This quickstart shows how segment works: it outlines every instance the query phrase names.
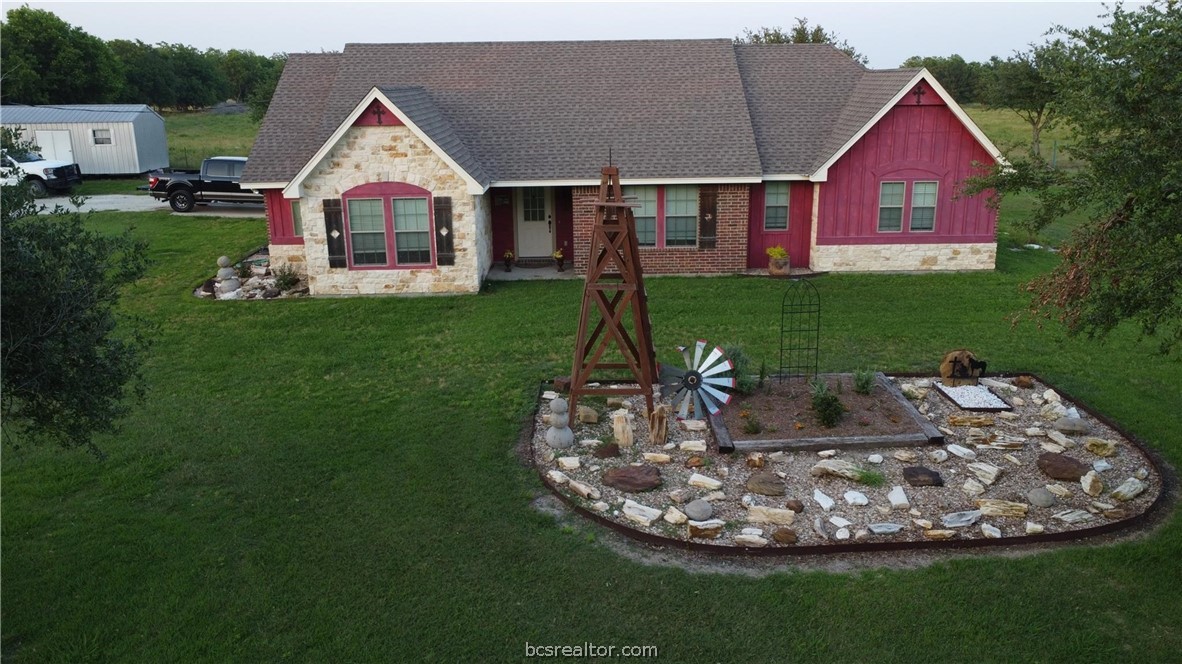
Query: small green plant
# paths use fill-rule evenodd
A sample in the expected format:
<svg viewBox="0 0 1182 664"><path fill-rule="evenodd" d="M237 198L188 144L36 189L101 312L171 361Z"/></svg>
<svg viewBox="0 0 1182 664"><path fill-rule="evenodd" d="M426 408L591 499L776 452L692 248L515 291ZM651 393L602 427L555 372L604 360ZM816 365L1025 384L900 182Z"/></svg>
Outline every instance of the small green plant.
<svg viewBox="0 0 1182 664"><path fill-rule="evenodd" d="M766 249L765 252L769 258L776 259L788 258L788 252L780 245L775 245Z"/></svg>
<svg viewBox="0 0 1182 664"><path fill-rule="evenodd" d="M286 292L294 288L299 282L299 274L289 265L286 264L272 270L272 274L275 279L276 287L280 290Z"/></svg>
<svg viewBox="0 0 1182 664"><path fill-rule="evenodd" d="M726 356L732 363L733 367L732 371L736 381L735 390L739 393L745 395L753 393L757 386L757 381L752 375L753 360L745 352L742 346L738 344L724 344L722 348Z"/></svg>
<svg viewBox="0 0 1182 664"><path fill-rule="evenodd" d="M235 266L237 273L239 279L244 281L252 277L253 275L250 263L244 261Z"/></svg>
<svg viewBox="0 0 1182 664"><path fill-rule="evenodd" d="M868 369L862 369L856 371L854 375L854 391L860 394L867 395L871 393L875 379L875 372Z"/></svg>
<svg viewBox="0 0 1182 664"><path fill-rule="evenodd" d="M769 376L766 360L760 363L760 367L757 386L762 389L767 386L767 380Z"/></svg>
<svg viewBox="0 0 1182 664"><path fill-rule="evenodd" d="M816 377L809 381L809 386L812 398L815 402L818 398L822 398L830 393L830 390L827 384L820 377Z"/></svg>
<svg viewBox="0 0 1182 664"><path fill-rule="evenodd" d="M830 391L827 384L819 377L810 382L812 407L816 414L819 421L823 427L831 428L837 425L844 416L845 408L836 394Z"/></svg>
<svg viewBox="0 0 1182 664"><path fill-rule="evenodd" d="M836 380L836 394L841 395L844 391L844 380L839 376Z"/></svg>
<svg viewBox="0 0 1182 664"><path fill-rule="evenodd" d="M885 485L885 477L881 472L869 470L859 470L856 481L871 487L879 487Z"/></svg>
<svg viewBox="0 0 1182 664"><path fill-rule="evenodd" d="M743 427L743 431L748 434L758 434L763 431L763 427L756 416L752 413L747 416L744 420Z"/></svg>

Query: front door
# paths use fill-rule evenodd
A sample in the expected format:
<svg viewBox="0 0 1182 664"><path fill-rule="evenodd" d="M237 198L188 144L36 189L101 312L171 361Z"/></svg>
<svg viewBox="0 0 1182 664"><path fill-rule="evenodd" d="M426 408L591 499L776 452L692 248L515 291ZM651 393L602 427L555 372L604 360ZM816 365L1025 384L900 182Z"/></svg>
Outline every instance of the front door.
<svg viewBox="0 0 1182 664"><path fill-rule="evenodd" d="M515 205L516 219L516 245L518 258L550 257L554 249L553 189L547 187L517 188Z"/></svg>
<svg viewBox="0 0 1182 664"><path fill-rule="evenodd" d="M70 163L76 163L72 151L72 144L69 131L53 130L36 130L35 135L35 142L39 148L39 152L46 160L58 160Z"/></svg>

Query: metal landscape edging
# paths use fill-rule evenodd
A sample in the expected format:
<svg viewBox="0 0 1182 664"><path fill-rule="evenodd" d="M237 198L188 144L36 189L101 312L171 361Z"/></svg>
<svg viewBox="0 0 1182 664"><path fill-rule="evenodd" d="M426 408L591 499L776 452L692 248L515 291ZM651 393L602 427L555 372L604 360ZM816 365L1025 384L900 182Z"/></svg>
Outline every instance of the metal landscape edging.
<svg viewBox="0 0 1182 664"><path fill-rule="evenodd" d="M1088 539L1125 530L1148 523L1175 493L1178 480L1171 466L1154 451L1125 429L1036 374L1028 372L998 373L996 377L1030 376L1070 401L1077 407L1123 436L1131 444L1139 450L1158 473L1161 485L1156 499L1139 514L1093 527L1061 532L1010 537L928 541L907 541L765 547L728 546L690 540L676 539L640 531L591 511L576 502L548 480L542 467L537 464L534 443L538 405L548 381L539 383L532 415L522 428L521 438L528 443L530 459L542 483L555 496L577 514L630 538L651 545L714 554L771 557L825 554L829 553L886 552L917 550L954 550L1047 543L1058 543ZM888 374L893 377L929 377L927 373L908 372Z"/></svg>

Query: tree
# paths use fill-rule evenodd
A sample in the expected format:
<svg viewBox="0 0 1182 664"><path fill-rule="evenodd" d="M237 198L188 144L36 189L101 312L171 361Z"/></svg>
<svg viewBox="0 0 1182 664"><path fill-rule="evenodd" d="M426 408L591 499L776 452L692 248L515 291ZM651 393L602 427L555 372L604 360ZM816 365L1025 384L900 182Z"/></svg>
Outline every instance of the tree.
<svg viewBox="0 0 1182 664"><path fill-rule="evenodd" d="M286 54L276 54L269 58L266 75L258 82L250 94L247 100L250 108L251 118L257 121L261 120L266 113L278 82L287 60Z"/></svg>
<svg viewBox="0 0 1182 664"><path fill-rule="evenodd" d="M177 74L172 70L167 57L159 48L140 41L113 40L108 43L112 51L120 62L125 75L123 88L117 100L124 103L139 103L148 104L157 108L175 107L177 100L176 86L179 81Z"/></svg>
<svg viewBox="0 0 1182 664"><path fill-rule="evenodd" d="M102 40L66 23L50 12L25 6L7 11L7 21L0 26L0 70L2 74L4 103L40 104L98 103L111 101L118 96L123 80L122 72L114 55Z"/></svg>
<svg viewBox="0 0 1182 664"><path fill-rule="evenodd" d="M1053 76L1053 71L1063 60L1063 45L1060 40L1033 47L1028 51L1019 52L1004 61L995 56L990 60L984 85L981 90L982 99L988 107L1011 109L1031 126L1031 153L1038 156L1041 152L1040 145L1041 133L1055 125L1058 119L1055 101L1058 77Z"/></svg>
<svg viewBox="0 0 1182 664"><path fill-rule="evenodd" d="M902 67L915 68L926 68L954 98L959 103L970 103L978 100L980 81L985 66L977 62L967 62L960 56L955 54L947 57L933 56L925 57L913 56L904 61Z"/></svg>
<svg viewBox="0 0 1182 664"><path fill-rule="evenodd" d="M820 25L810 26L807 19L798 17L794 26L788 32L778 26L770 27L762 27L755 31L744 29L744 34L734 38L735 44L774 44L793 43L800 44L819 43L829 44L848 55L860 64L865 65L869 63L868 57L858 52L844 39L840 40L837 34L825 31Z"/></svg>
<svg viewBox="0 0 1182 664"><path fill-rule="evenodd" d="M140 368L147 343L145 322L117 314L121 286L142 277L147 267L145 245L129 235L109 236L87 230L80 215L59 209L52 215L38 215L26 183L0 187L0 279L3 284L3 315L0 319L0 410L6 440L56 441L68 447L85 446L102 456L93 442L94 433L114 431L117 420L130 409L128 397L141 393ZM2 142L11 147L16 135L4 128Z"/></svg>
<svg viewBox="0 0 1182 664"><path fill-rule="evenodd" d="M1176 1L1143 6L1130 13L1115 7L1106 26L1078 30L1056 29L1064 37L1063 58L1049 75L1058 112L1073 134L1071 152L1085 164L1076 172L1051 171L1040 158L1015 159L1010 167L996 167L990 175L970 181L967 194L992 188L1002 194L1031 190L1038 198L1034 224L1037 228L1075 209L1088 213L1092 220L1077 229L1060 251L1061 262L1053 271L1030 284L1033 311L1040 316L1057 315L1069 332L1102 338L1124 321L1135 321L1144 335L1159 339L1162 354L1182 347L1182 225L1182 124L1179 119L1178 95L1182 89L1182 7Z"/></svg>

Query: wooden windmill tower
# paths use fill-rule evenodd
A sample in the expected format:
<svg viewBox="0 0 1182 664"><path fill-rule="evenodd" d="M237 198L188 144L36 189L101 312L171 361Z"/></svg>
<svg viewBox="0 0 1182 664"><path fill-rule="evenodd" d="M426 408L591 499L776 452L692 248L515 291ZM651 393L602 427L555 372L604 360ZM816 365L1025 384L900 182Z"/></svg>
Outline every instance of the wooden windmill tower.
<svg viewBox="0 0 1182 664"><path fill-rule="evenodd" d="M593 228L570 385L570 410L575 413L578 399L584 395L644 395L649 413L653 412L653 385L657 375L648 309L633 215L630 204L624 202L617 166L606 166L602 170ZM615 372L607 377L595 375L598 370ZM626 369L630 375L622 379L617 377ZM608 383L628 383L612 387Z"/></svg>

